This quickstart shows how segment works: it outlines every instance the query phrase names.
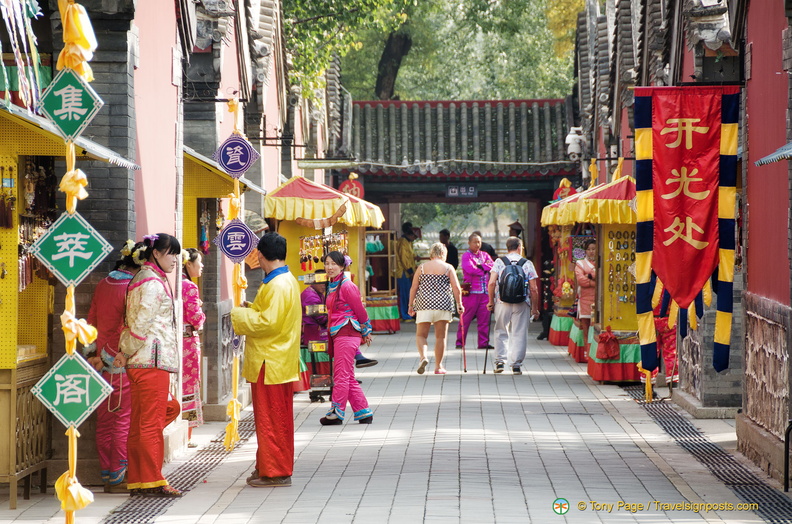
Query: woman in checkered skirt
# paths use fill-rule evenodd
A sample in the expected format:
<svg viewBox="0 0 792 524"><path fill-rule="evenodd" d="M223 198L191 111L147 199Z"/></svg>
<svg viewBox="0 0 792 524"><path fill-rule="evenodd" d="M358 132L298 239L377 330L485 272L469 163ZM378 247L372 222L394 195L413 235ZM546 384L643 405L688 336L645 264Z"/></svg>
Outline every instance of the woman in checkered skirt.
<svg viewBox="0 0 792 524"><path fill-rule="evenodd" d="M429 362L426 356L428 348L428 336L431 325L435 325L435 374L445 374L446 372L442 365L445 352L448 327L456 310L461 315L464 311L461 299L461 288L454 267L445 262L447 250L444 244L438 242L432 245L429 252L430 260L421 265L414 275L409 300L410 308L409 315L416 315L416 341L420 361L417 373L423 375Z"/></svg>

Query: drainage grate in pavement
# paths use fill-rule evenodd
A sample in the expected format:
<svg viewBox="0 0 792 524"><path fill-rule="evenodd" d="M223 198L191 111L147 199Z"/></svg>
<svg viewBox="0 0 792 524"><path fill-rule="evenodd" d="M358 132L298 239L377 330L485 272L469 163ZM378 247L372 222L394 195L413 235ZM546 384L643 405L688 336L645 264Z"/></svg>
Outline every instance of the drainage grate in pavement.
<svg viewBox="0 0 792 524"><path fill-rule="evenodd" d="M225 433L224 431L218 435L207 445L197 450L189 460L181 464L168 474L168 482L178 489L185 492L190 490L205 479L207 475L219 465L231 452L227 452L223 444ZM149 497L131 497L115 509L111 514L103 520L103 524L151 524L160 515L164 514L167 510L177 499ZM240 440L239 445L247 441L255 432L253 413L250 412L240 420L239 425Z"/></svg>
<svg viewBox="0 0 792 524"><path fill-rule="evenodd" d="M755 513L769 524L792 523L792 500L757 476L720 447L711 441L687 419L680 414L670 403L659 401L648 403L644 400L644 386L623 386L626 392L642 405L654 420L684 449L693 455L701 463L708 468L713 475L726 485L745 503L758 503Z"/></svg>

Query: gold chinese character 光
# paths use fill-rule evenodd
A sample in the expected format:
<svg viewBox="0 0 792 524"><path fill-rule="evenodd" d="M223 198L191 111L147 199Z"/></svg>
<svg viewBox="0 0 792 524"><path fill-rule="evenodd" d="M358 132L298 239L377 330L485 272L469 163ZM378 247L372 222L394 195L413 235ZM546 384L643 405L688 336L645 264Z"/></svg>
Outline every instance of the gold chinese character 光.
<svg viewBox="0 0 792 524"><path fill-rule="evenodd" d="M694 132L703 134L709 131L710 127L696 126L692 125L702 120L699 118L675 118L666 120L666 124L676 124L676 127L671 127L663 128L659 134L664 135L670 133L678 133L676 141L670 144L665 145L670 148L675 148L680 146L682 141L683 135L685 136L685 149L692 149L692 133Z"/></svg>
<svg viewBox="0 0 792 524"><path fill-rule="evenodd" d="M670 233L674 236L662 242L666 246L670 245L678 239L681 239L685 241L698 250L706 248L709 244L709 242L695 240L692 236L693 231L703 234L704 230L693 222L692 217L685 217L685 223L683 224L679 217L675 217L672 225L663 230Z"/></svg>
<svg viewBox="0 0 792 524"><path fill-rule="evenodd" d="M674 178L669 178L664 182L668 185L675 184L679 184L676 190L671 193L660 195L664 199L671 199L683 193L689 197L698 200L703 200L709 196L710 190L699 192L692 192L689 187L692 182L701 182L703 178L692 178L698 173L698 169L694 169L688 174L686 167L682 167L680 170L672 169L671 172Z"/></svg>

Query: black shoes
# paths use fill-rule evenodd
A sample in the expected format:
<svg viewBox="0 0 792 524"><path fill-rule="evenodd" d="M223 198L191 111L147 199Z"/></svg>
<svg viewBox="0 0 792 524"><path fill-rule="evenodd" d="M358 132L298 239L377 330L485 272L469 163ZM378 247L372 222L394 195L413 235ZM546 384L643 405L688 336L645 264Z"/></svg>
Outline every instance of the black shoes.
<svg viewBox="0 0 792 524"><path fill-rule="evenodd" d="M358 423L359 422L361 424L371 424L373 421L373 415L370 415L370 416L363 418L359 419Z"/></svg>
<svg viewBox="0 0 792 524"><path fill-rule="evenodd" d="M339 418L334 418L322 417L320 420L320 424L324 426L335 425L339 425L343 424L343 420Z"/></svg>
<svg viewBox="0 0 792 524"><path fill-rule="evenodd" d="M355 361L355 367L358 368L364 368L374 366L378 364L378 361L374 359L363 358Z"/></svg>

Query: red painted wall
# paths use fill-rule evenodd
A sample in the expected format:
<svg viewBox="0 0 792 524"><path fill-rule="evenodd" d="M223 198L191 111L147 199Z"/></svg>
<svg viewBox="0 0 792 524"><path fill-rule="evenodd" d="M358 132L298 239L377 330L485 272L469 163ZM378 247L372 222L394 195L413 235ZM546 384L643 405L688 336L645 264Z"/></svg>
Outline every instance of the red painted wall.
<svg viewBox="0 0 792 524"><path fill-rule="evenodd" d="M173 2L163 2L159 0L139 0L137 5L134 23L139 29L139 64L134 73L137 153L137 160L142 169L136 173L136 201L137 237L156 232L175 234L176 182L176 159L182 155L182 151L176 151L176 125L178 113L178 89L172 84L173 48L177 45L175 8Z"/></svg>
<svg viewBox="0 0 792 524"><path fill-rule="evenodd" d="M746 43L752 44L752 78L746 84L747 95L748 153L748 178L746 190L749 220L747 263L747 290L785 304L790 303L788 282L790 278L787 232L789 197L787 162L783 161L759 167L753 163L786 143L786 108L788 100L787 74L782 70L782 31L787 25L782 2L752 2L748 13Z"/></svg>

